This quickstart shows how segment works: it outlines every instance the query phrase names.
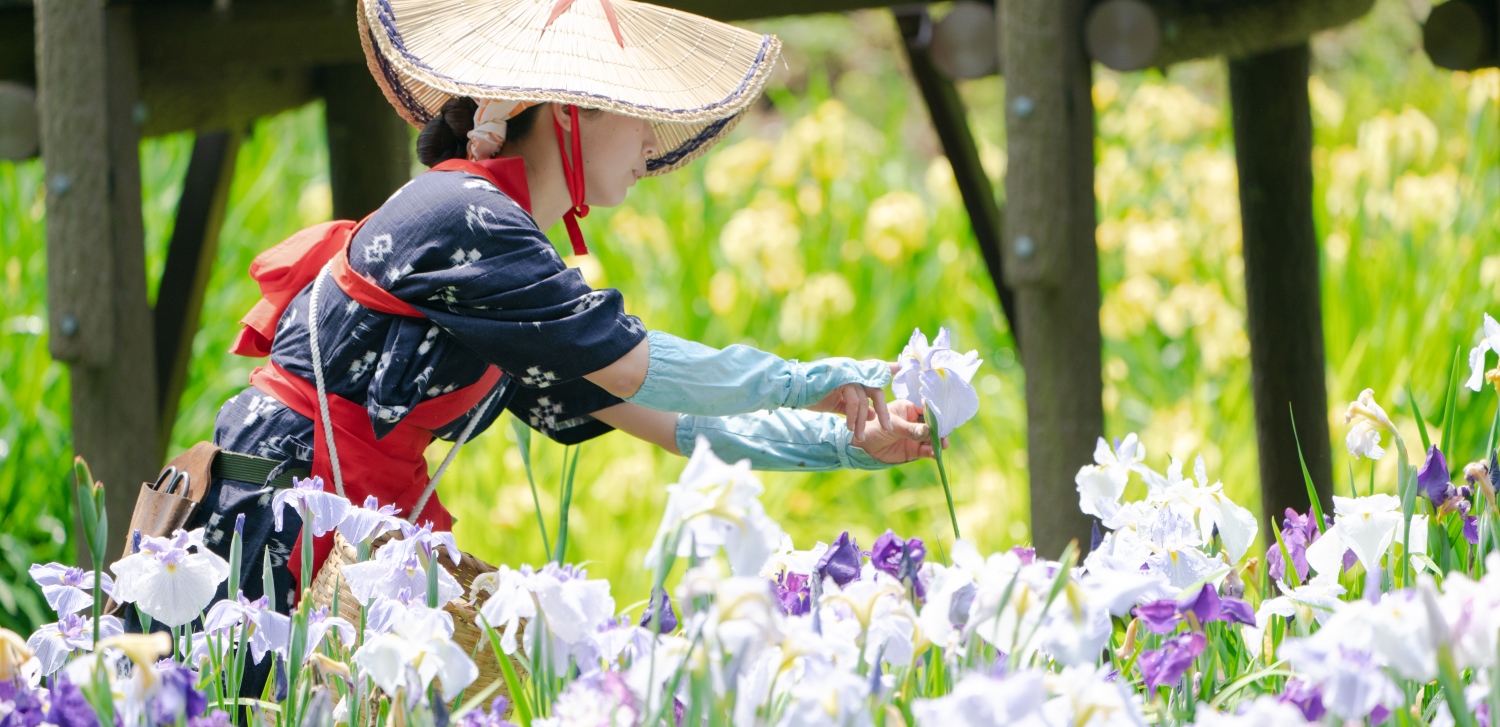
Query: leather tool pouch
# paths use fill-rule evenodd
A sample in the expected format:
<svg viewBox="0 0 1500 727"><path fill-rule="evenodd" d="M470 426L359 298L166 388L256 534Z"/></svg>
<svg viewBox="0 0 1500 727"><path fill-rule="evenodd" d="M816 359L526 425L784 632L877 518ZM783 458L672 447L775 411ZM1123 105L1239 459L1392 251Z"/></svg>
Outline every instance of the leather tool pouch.
<svg viewBox="0 0 1500 727"><path fill-rule="evenodd" d="M121 558L131 554L135 531L139 531L142 536L162 537L171 535L179 528L184 528L204 498L211 483L213 462L221 449L209 441L198 443L169 462L155 481L142 484L128 530L126 549Z"/></svg>

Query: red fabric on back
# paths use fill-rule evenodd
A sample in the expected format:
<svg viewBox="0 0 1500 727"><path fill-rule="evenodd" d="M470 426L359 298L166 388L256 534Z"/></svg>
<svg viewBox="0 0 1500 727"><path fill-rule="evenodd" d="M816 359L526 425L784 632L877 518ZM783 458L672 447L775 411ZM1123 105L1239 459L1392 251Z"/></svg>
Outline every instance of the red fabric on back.
<svg viewBox="0 0 1500 727"><path fill-rule="evenodd" d="M498 382L502 373L492 365L479 381L449 393L417 404L388 435L377 440L365 407L335 395L327 396L347 499L360 506L367 495L374 495L381 505L394 504L407 518L430 481L424 451L434 438L430 429L449 423L474 407ZM314 384L289 372L272 361L252 372L251 383L314 422L315 443L311 474L323 478L326 490L332 491L335 482ZM452 518L434 493L416 518L417 525L430 521L434 530L451 530ZM321 568L332 548L331 533L316 540L313 557L316 570ZM302 544L300 538L287 565L300 580Z"/></svg>
<svg viewBox="0 0 1500 727"><path fill-rule="evenodd" d="M353 221L339 220L316 225L297 232L279 244L257 256L249 267L250 276L261 284L262 298L241 321L244 326L230 351L236 354L252 357L268 357L279 320L294 297L312 281L319 269L345 247L357 225Z"/></svg>

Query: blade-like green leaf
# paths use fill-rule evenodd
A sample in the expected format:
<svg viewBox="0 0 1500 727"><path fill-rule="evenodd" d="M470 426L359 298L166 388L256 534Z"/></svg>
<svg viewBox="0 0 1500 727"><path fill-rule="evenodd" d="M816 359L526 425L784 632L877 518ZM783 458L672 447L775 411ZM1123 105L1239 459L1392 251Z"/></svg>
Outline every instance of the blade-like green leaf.
<svg viewBox="0 0 1500 727"><path fill-rule="evenodd" d="M1430 439L1426 424L1417 402L1416 397L1409 383L1407 389L1408 400L1418 427L1420 438L1422 442L1424 453L1431 449Z"/></svg>
<svg viewBox="0 0 1500 727"><path fill-rule="evenodd" d="M1289 402L1289 414L1300 463L1309 500L1314 518L1315 526L1320 533L1324 527L1324 518L1322 505L1304 458L1300 444L1300 438L1297 432L1294 413Z"/></svg>
<svg viewBox="0 0 1500 727"><path fill-rule="evenodd" d="M1449 461L1453 461L1452 442L1454 420L1456 411L1456 401L1458 394L1458 380L1459 364L1462 350L1460 346L1455 351L1455 355L1451 366L1448 380L1443 430L1442 435L1441 449Z"/></svg>

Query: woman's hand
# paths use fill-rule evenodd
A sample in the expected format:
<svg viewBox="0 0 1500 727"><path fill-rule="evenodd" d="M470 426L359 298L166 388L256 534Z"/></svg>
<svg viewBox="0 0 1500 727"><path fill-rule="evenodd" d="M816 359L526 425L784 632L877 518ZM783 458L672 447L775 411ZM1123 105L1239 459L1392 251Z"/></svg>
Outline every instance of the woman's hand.
<svg viewBox="0 0 1500 727"><path fill-rule="evenodd" d="M878 461L889 464L901 464L920 458L934 458L934 453L930 440L930 432L927 424L922 423L923 413L921 409L907 400L899 399L888 404L891 427L872 430L863 438L856 436L852 443ZM946 449L949 441L945 438L941 445Z"/></svg>
<svg viewBox="0 0 1500 727"><path fill-rule="evenodd" d="M885 399L883 389L852 383L836 388L814 405L807 407L809 411L840 414L846 416L846 426L853 431L856 443L866 437L866 424L872 416L878 419L881 431L891 433L893 423ZM897 370L899 365L893 362L889 363L893 376Z"/></svg>

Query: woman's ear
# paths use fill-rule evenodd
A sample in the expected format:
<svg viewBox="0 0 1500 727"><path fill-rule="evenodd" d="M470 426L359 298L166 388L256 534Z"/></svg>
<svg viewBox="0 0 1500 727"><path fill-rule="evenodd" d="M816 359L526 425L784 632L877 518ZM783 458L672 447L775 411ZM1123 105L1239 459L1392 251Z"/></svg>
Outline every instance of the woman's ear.
<svg viewBox="0 0 1500 727"><path fill-rule="evenodd" d="M568 105L560 103L549 103L548 106L554 121L561 126L564 131L570 133L572 132L572 120L568 110Z"/></svg>

